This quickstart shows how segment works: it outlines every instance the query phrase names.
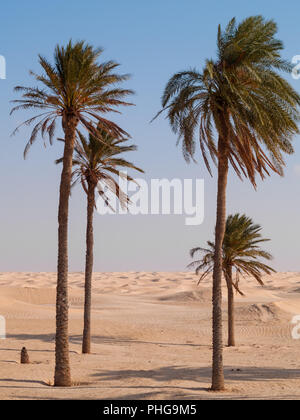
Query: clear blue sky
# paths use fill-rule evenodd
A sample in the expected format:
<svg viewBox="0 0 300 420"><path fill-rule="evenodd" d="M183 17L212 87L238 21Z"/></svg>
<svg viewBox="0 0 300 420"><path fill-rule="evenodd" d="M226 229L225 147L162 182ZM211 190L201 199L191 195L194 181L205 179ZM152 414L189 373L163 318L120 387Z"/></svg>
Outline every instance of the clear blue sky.
<svg viewBox="0 0 300 420"><path fill-rule="evenodd" d="M191 67L202 68L205 58L215 56L217 24L225 25L234 15L239 20L250 15L259 14L275 19L279 26L278 36L285 44L284 56L289 60L300 52L300 4L298 0L280 1L276 0L244 2L238 1L164 0L140 1L136 0L94 1L63 1L54 0L47 2L32 0L25 2L11 0L1 6L1 37L0 52L7 60L7 80L0 80L1 201L0 271L56 271L57 204L60 169L52 163L61 153L61 147L57 142L51 147L44 148L40 140L33 148L25 162L22 155L29 131L24 129L13 139L10 134L18 123L24 120L27 114L21 112L9 118L10 100L16 98L12 88L16 85L31 85L29 70L38 70L37 53L42 54L51 60L56 43L64 44L71 38L75 40L83 39L94 45L105 48L104 59L114 59L122 64L120 71L132 73L132 79L126 84L137 92L134 98L135 106L116 119L132 136L139 149L132 159L146 170L146 178L205 178L206 221L200 227L186 227L182 216L95 216L95 271L143 270L183 270L189 261L188 248L203 244L212 236L215 214L216 178L210 179L202 163L186 165L167 122L162 118L149 125L150 120L159 109L161 93L167 80L174 72ZM275 257L275 268L282 270L300 270L299 248L300 170L295 170L300 163L300 149L299 138L295 138L295 155L287 158L286 178L275 176L259 185L256 193L246 180L243 184L231 174L229 183L228 212L245 212L264 227L264 234L272 239L269 248ZM84 265L85 197L78 187L71 198L70 271L83 271ZM286 77L300 91L300 80L294 81L290 75Z"/></svg>

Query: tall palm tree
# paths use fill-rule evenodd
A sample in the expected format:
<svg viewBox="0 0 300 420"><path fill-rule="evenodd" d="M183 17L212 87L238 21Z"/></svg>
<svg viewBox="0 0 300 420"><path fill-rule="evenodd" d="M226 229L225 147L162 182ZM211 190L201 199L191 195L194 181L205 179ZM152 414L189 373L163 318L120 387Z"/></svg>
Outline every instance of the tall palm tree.
<svg viewBox="0 0 300 420"><path fill-rule="evenodd" d="M48 136L51 145L53 138L57 120L61 120L65 141L64 146L63 165L60 184L58 218L58 256L57 279L56 314L55 378L53 383L57 386L71 386L71 380L69 357L68 328L68 216L69 200L72 170L72 160L77 126L80 124L97 137L96 125L99 124L102 128L107 130L117 137L122 138L126 133L114 123L104 118L103 114L115 110L118 105L130 105L122 99L132 91L116 88L115 84L128 79L128 75L120 75L113 73L118 64L112 61L99 64L97 60L102 53L102 49L96 49L82 41L73 44L71 40L65 47L57 46L54 53L54 64L49 63L44 57L39 56L39 63L44 71L41 75L31 72L31 76L44 87L27 87L17 86L14 90L22 92L22 99L13 101L16 105L11 112L18 110L37 110L41 112L24 122L21 126L35 124L24 152L24 157L39 134L43 137ZM21 127L19 125L14 133Z"/></svg>
<svg viewBox="0 0 300 420"><path fill-rule="evenodd" d="M75 152L73 162L73 185L80 182L87 196L87 216L86 239L85 289L84 312L84 323L82 347L82 353L91 353L91 303L93 260L93 247L94 243L93 234L93 220L94 210L96 206L95 195L96 190L107 205L112 208L109 202L109 198L106 192L106 188L116 196L122 207L126 207L130 202L129 198L120 188L115 176L121 176L121 170L130 168L142 172L144 171L120 156L124 153L137 150L136 145L127 145L128 139L120 139L98 126L98 137L102 139L102 143L90 133L88 140L78 131L78 138L75 145ZM63 158L56 160L56 163L63 163ZM134 181L131 177L126 174L127 180Z"/></svg>
<svg viewBox="0 0 300 420"><path fill-rule="evenodd" d="M245 215L236 214L228 216L226 223L225 234L223 244L223 266L222 264L223 275L226 281L228 297L228 346L235 346L234 319L234 288L239 295L244 295L239 286L240 275L246 275L254 277L260 285L264 284L262 278L263 274L270 274L276 270L258 260L261 258L268 260L272 260L272 255L260 248L260 244L269 240L262 237L261 232L262 228ZM192 258L198 253L201 255L201 259L194 261L187 266L190 268L196 268L196 274L201 273L199 283L203 280L213 271L215 250L215 245L212 241L207 241L207 248L201 248L199 247L191 249L190 254ZM233 279L233 270L235 270L235 282Z"/></svg>
<svg viewBox="0 0 300 420"><path fill-rule="evenodd" d="M293 135L298 132L298 127L300 96L277 71L291 71L291 66L281 58L280 53L283 48L282 42L276 39L277 25L271 20L266 21L262 16L253 16L246 19L237 25L235 19L231 19L224 32L219 25L217 40L217 59L207 60L203 71L191 70L176 73L167 83L162 99L162 109L159 113L167 110L167 117L174 132L178 134L183 146L183 154L187 161L194 157L197 138L207 170L211 173L209 157L217 164L218 176L217 208L215 238L215 255L213 275L213 352L212 391L224 390L222 327L222 245L225 231L226 215L226 191L229 166L231 165L240 178L244 176L249 178L252 184L256 187L256 173L263 178L272 171L282 174L284 164L283 153L293 153L291 141Z"/></svg>

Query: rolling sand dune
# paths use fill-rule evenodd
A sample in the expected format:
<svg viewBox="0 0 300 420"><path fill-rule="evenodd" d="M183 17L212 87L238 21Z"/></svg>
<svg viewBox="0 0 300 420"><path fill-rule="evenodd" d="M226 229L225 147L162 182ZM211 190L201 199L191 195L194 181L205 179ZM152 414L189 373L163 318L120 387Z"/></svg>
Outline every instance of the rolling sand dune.
<svg viewBox="0 0 300 420"><path fill-rule="evenodd" d="M254 280L243 280L240 285L246 296L236 298L236 322L237 348L224 348L224 359L227 391L221 394L214 394L207 391L210 383L211 347L211 283L209 279L197 287L197 277L192 273L131 272L127 273L95 273L93 283L93 354L81 356L81 343L83 308L83 273L70 273L70 349L72 373L74 387L66 389L57 389L50 386L53 376L54 362L55 306L55 287L56 275L52 273L0 273L0 314L6 318L7 336L5 340L0 340L0 399L102 398L109 399L154 399L261 398L300 398L300 341L292 340L292 316L300 313L300 273L278 273L270 277L265 277L265 287L258 286ZM28 349L31 365L19 365L20 350L24 345ZM226 339L226 291L224 287L224 339Z"/></svg>

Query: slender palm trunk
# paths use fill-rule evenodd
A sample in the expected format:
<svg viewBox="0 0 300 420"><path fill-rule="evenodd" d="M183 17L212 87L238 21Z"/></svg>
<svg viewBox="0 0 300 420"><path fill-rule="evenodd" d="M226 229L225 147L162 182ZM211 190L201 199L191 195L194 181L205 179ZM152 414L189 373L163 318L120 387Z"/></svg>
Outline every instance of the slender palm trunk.
<svg viewBox="0 0 300 420"><path fill-rule="evenodd" d="M211 389L214 391L220 391L224 390L223 353L222 320L222 291L221 287L222 283L222 263L223 257L222 252L222 248L226 224L226 192L228 173L227 142L226 138L219 137L218 148L218 182L217 205L216 233L215 238L215 257L213 275L213 355L212 378L212 385Z"/></svg>
<svg viewBox="0 0 300 420"><path fill-rule="evenodd" d="M71 386L71 378L69 358L68 323L68 219L69 201L72 171L72 161L76 131L77 119L72 115L66 117L63 127L65 134L65 141L63 161L63 167L61 177L59 199L58 222L58 255L57 278L56 303L56 331L55 354L55 365L54 386Z"/></svg>
<svg viewBox="0 0 300 420"><path fill-rule="evenodd" d="M235 335L234 326L235 322L234 315L234 291L232 281L232 267L229 267L226 271L226 279L228 295L228 347L234 347L235 345Z"/></svg>
<svg viewBox="0 0 300 420"><path fill-rule="evenodd" d="M93 214L94 210L95 190L95 186L93 182L89 182L88 186L87 203L87 218L86 241L86 255L85 278L85 292L84 315L84 327L83 332L82 353L91 353L91 295L92 283L93 261Z"/></svg>

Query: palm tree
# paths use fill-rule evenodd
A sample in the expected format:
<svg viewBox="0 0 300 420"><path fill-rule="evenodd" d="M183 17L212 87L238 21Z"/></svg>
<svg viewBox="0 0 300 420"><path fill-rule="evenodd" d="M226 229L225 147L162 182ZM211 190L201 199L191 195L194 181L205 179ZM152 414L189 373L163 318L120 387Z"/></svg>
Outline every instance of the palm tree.
<svg viewBox="0 0 300 420"><path fill-rule="evenodd" d="M229 166L231 165L240 178L248 177L255 188L257 173L263 178L272 171L283 175L283 153L292 153L291 137L298 132L297 122L299 118L298 106L300 102L300 96L277 71L291 71L291 66L281 58L280 53L283 48L282 42L274 38L277 30L276 24L271 20L267 21L260 16L246 18L237 26L235 19L231 19L224 32L219 25L217 45L217 60L207 60L202 72L193 69L175 74L167 83L162 99L162 109L157 115L167 110L167 117L173 130L182 141L183 153L187 161L194 158L197 138L207 170L212 174L209 157L217 164L218 176L217 208L215 238L215 256L213 274L213 352L212 391L224 390L222 327L222 249L226 220L226 191Z"/></svg>
<svg viewBox="0 0 300 420"><path fill-rule="evenodd" d="M96 123L117 137L121 138L127 134L114 123L106 119L101 115L114 110L118 105L130 105L122 99L132 92L131 91L117 88L115 84L128 79L128 75L118 75L113 72L119 64L112 61L98 64L97 60L102 53L102 49L95 49L82 41L73 44L71 40L65 47L56 46L54 56L54 64L49 63L44 57L39 56L39 62L43 71L41 75L31 72L36 81L42 84L42 88L17 86L14 90L22 92L22 99L13 101L16 105L11 112L21 109L26 110L37 110L41 112L26 121L22 125L35 124L24 152L24 157L39 134L43 137L48 136L51 145L53 139L57 120L61 120L65 141L64 146L63 165L60 184L58 218L58 255L57 278L56 314L55 376L54 381L55 386L71 386L71 380L69 357L68 328L68 216L69 200L72 170L72 160L77 126L80 124L97 137ZM19 125L14 133L21 127Z"/></svg>
<svg viewBox="0 0 300 420"><path fill-rule="evenodd" d="M235 346L234 319L234 288L239 295L244 295L239 286L240 275L246 275L254 277L260 285L264 284L262 278L263 274L270 274L276 270L260 261L259 258L263 258L270 261L272 258L271 254L261 249L259 245L264 242L269 241L269 239L264 239L261 234L262 227L255 223L245 215L236 214L228 216L226 223L225 234L223 244L223 275L226 281L228 296L228 346ZM195 248L191 249L190 254L192 258L199 252L202 256L200 260L193 261L188 267L191 268L196 268L196 274L202 273L200 277L199 282L203 280L213 271L215 250L215 245L212 241L207 241L208 248ZM236 276L235 281L233 281L233 270L235 270Z"/></svg>
<svg viewBox="0 0 300 420"><path fill-rule="evenodd" d="M95 190L97 189L99 194L108 206L112 208L109 202L109 198L106 192L106 188L116 196L122 207L127 207L130 201L127 195L122 191L114 177L123 175L118 170L128 168L143 172L142 170L120 156L124 153L137 150L136 145L127 145L128 139L118 139L98 126L98 138L102 138L102 142L90 134L88 140L78 131L78 138L75 145L75 153L73 161L73 185L80 182L87 196L87 217L86 240L85 288L84 323L82 349L82 353L91 353L91 299L92 283L93 261L93 216L96 205L95 196ZM56 163L63 163L63 158L56 160ZM126 174L127 180L134 181L131 177Z"/></svg>

